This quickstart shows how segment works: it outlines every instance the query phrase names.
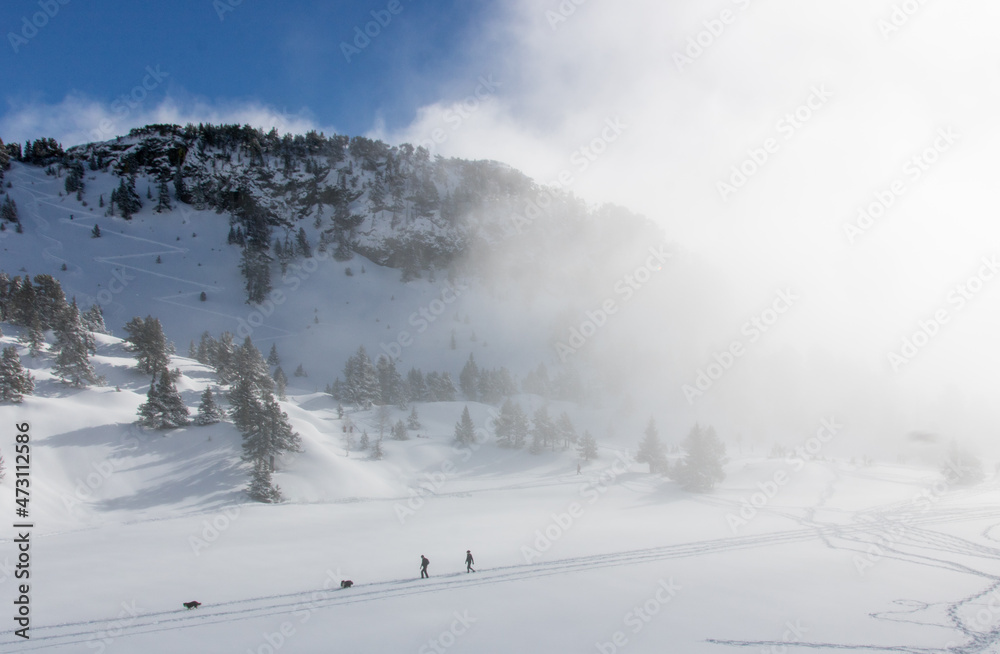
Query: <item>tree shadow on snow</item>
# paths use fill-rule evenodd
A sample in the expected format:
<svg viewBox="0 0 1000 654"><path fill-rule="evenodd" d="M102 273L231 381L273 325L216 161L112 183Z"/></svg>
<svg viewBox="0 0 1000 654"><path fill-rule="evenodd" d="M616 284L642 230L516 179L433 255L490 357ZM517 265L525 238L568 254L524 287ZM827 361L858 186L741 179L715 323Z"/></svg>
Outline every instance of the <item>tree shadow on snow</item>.
<svg viewBox="0 0 1000 654"><path fill-rule="evenodd" d="M114 474L138 476L141 486L131 495L95 501L94 508L101 510L139 510L172 505L184 505L208 508L231 504L245 499L241 490L247 483L246 470L241 466L238 435L231 425L223 423L205 427L190 427L164 431L145 430L132 423L118 423L85 428L52 436L46 439L46 445L54 447L104 447L110 451L106 458L113 464Z"/></svg>

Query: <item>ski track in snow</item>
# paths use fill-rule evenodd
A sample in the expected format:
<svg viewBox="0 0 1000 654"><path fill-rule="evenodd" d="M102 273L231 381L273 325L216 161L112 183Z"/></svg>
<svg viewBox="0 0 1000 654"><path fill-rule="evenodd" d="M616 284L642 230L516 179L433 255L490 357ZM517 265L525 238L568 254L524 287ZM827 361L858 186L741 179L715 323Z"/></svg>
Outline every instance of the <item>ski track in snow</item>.
<svg viewBox="0 0 1000 654"><path fill-rule="evenodd" d="M190 292L151 298L158 302L225 318L234 323L244 317L181 303L179 299L197 295L202 291L219 292L226 288L204 283L195 279L179 277L158 272L149 268L122 263L130 259L147 259L152 256L186 254L189 249L150 239L106 230L101 237L112 237L150 244L150 249L140 253L92 258L95 262L117 268L193 286L197 289ZM19 184L19 189L31 194L33 198L25 213L34 222L36 235L52 245L41 250L44 261L79 269L79 266L61 256L64 249L62 241L50 235L52 228L50 222L41 215L37 205L44 204L69 214L76 210L57 201L58 196L34 189L26 184ZM60 223L79 229L92 229L92 221L61 219ZM25 172L21 176L37 182L46 182L44 178L33 176ZM287 330L269 327L283 336L292 336ZM88 214L83 214L83 218L97 218Z"/></svg>
<svg viewBox="0 0 1000 654"><path fill-rule="evenodd" d="M1000 562L1000 549L929 529L930 525L1000 519L1000 507L917 509L913 501L903 501L855 512L849 524L821 523L816 518L835 494L843 472L834 468L834 476L820 493L818 503L806 510L769 505L765 511L798 522L800 529L679 544L479 570L476 574L454 573L425 580L389 580L357 585L351 589L311 589L294 593L257 597L206 606L190 611L184 609L140 614L116 638L301 612L500 583L521 581L602 568L634 565L819 539L829 548L864 555L877 545L880 557L982 578L983 589L959 600L934 604L898 599L895 610L871 613L871 619L950 629L965 643L947 649L906 645L880 645L856 643L706 639L708 643L731 648L752 648L784 651L790 647L823 651L850 651L975 654L1000 643L1000 618L989 623L988 630L977 630L967 617L1000 589L1000 576L972 567L971 559ZM115 617L32 627L32 638L28 643L8 632L0 636L0 648L16 644L21 651L72 645L98 640ZM51 235L54 227L39 212L41 203L67 213L74 211L52 195L23 184L18 186L33 197L21 210L34 222L37 236L49 245L41 250L44 262L79 267L64 257L64 243ZM154 256L185 254L188 249L141 237L107 231L107 236L149 244L148 252L93 258L98 263L166 279L210 291L221 290L196 280L172 276L125 262ZM467 496L472 493L517 490L570 483L563 480L532 480L440 494L436 496ZM1000 521L979 532L983 541L1000 544ZM995 485L951 494L966 501L997 489ZM182 305L179 300L201 292L195 289L188 293L152 298L167 305ZM739 502L706 496L698 501L739 509ZM855 469L850 475L881 481L894 481L888 476ZM66 217L59 224L89 230L88 220L71 221ZM347 498L338 502L380 501L389 502L407 498ZM236 321L239 316L183 305ZM948 621L932 621L936 611ZM27 180L48 181L25 173ZM896 534L888 542L885 534Z"/></svg>
<svg viewBox="0 0 1000 654"><path fill-rule="evenodd" d="M310 589L300 592L249 598L187 610L183 609L142 614L123 627L117 638L331 608L339 605L378 601L477 586L529 580L552 575L569 574L603 568L634 565L748 549L784 545L819 538L829 546L840 550L864 552L864 548L903 516L911 504L903 502L902 511L883 508L858 513L864 519L848 525L819 524L812 520L813 509L800 519L801 529L686 543L644 549L575 557L552 561L482 569L474 575L456 573L424 579L390 580L356 585L351 589ZM973 654L1000 640L1000 624L987 632L978 632L966 625L959 614L960 609L1000 589L1000 577L945 558L938 558L919 551L1000 561L1000 549L923 528L928 525L987 519L1000 520L1000 507L959 510L942 510L907 519L907 531L895 545L883 545L883 558L896 558L920 565L930 565L980 577L990 582L981 591L960 600L942 605L951 622L945 625L907 617L934 607L920 602L896 601L902 610L870 615L874 619L910 622L922 626L952 627L968 641L965 645L944 649L902 645L879 645L815 642L753 641L706 639L708 643L737 648L795 647L822 650ZM112 618L33 626L32 640L21 651L85 643L100 638L108 625L117 622ZM0 646L24 643L6 634L0 638ZM822 492L824 503L830 496L830 486ZM838 539L859 547L835 545Z"/></svg>

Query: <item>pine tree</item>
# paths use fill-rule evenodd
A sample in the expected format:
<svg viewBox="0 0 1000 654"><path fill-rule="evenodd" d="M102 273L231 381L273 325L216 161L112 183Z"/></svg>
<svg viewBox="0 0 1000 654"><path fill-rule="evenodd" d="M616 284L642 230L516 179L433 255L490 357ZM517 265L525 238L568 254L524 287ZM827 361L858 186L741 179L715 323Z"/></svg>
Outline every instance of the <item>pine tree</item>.
<svg viewBox="0 0 1000 654"><path fill-rule="evenodd" d="M684 460L676 466L671 475L679 482L684 489L696 492L706 492L711 490L726 477L722 468L725 461L725 446L716 434L712 427L703 428L696 424L682 444L685 455Z"/></svg>
<svg viewBox="0 0 1000 654"><path fill-rule="evenodd" d="M571 443L575 444L578 439L575 428L569 416L566 412L562 412L554 425L556 439L562 441L564 449L568 449Z"/></svg>
<svg viewBox="0 0 1000 654"><path fill-rule="evenodd" d="M166 180L164 179L159 182L158 189L158 199L156 207L154 209L155 212L160 213L172 210L170 199L170 195Z"/></svg>
<svg viewBox="0 0 1000 654"><path fill-rule="evenodd" d="M0 401L18 403L22 401L24 395L31 395L34 390L34 378L22 367L15 345L4 348L0 357Z"/></svg>
<svg viewBox="0 0 1000 654"><path fill-rule="evenodd" d="M242 345L235 350L232 374L233 382L229 394L231 413L234 423L241 432L246 433L258 426L261 418L260 414L263 409L262 398L272 395L274 384L265 361L248 336Z"/></svg>
<svg viewBox="0 0 1000 654"><path fill-rule="evenodd" d="M69 307L60 284L55 278L47 274L35 275L34 281L35 295L35 309L43 327L50 329L58 329L63 321L67 319Z"/></svg>
<svg viewBox="0 0 1000 654"><path fill-rule="evenodd" d="M159 320L148 315L145 320L136 316L123 327L128 335L125 340L128 344L128 349L136 353L137 367L140 372L151 373L159 369L168 367L170 355L174 352L174 347L166 339Z"/></svg>
<svg viewBox="0 0 1000 654"><path fill-rule="evenodd" d="M273 485L272 478L272 472L268 461L261 459L254 459L252 463L251 480L246 492L250 498L256 501L264 503L277 503L282 499L279 487Z"/></svg>
<svg viewBox="0 0 1000 654"><path fill-rule="evenodd" d="M295 370L293 374L296 377L308 377L308 376L302 364L300 363Z"/></svg>
<svg viewBox="0 0 1000 654"><path fill-rule="evenodd" d="M360 441L359 446L362 451L367 451L371 446L370 439L366 432L363 432Z"/></svg>
<svg viewBox="0 0 1000 654"><path fill-rule="evenodd" d="M81 321L84 327L90 332L98 334L109 334L105 323L102 309L99 304L94 304L85 312L81 316Z"/></svg>
<svg viewBox="0 0 1000 654"><path fill-rule="evenodd" d="M247 244L243 250L241 264L241 271L245 279L245 288L247 295L246 304L262 304L272 289L270 267L270 258L264 249Z"/></svg>
<svg viewBox="0 0 1000 654"><path fill-rule="evenodd" d="M210 359L209 363L215 368L221 382L225 384L231 383L234 379L236 358L236 348L233 342L233 333L226 331L221 334L219 340L215 342L210 355Z"/></svg>
<svg viewBox="0 0 1000 654"><path fill-rule="evenodd" d="M391 435L394 440L408 440L409 438L406 426L400 418L393 426L391 431Z"/></svg>
<svg viewBox="0 0 1000 654"><path fill-rule="evenodd" d="M475 443L475 427L473 423L467 406L464 409L460 419L456 424L455 429L455 440L460 445L469 445Z"/></svg>
<svg viewBox="0 0 1000 654"><path fill-rule="evenodd" d="M480 372L472 354L470 354L469 358L460 374L459 381L460 387L462 392L468 400L473 401L477 400L477 390Z"/></svg>
<svg viewBox="0 0 1000 654"><path fill-rule="evenodd" d="M276 348L276 344L272 344L267 360L268 365L273 366L280 366L280 358Z"/></svg>
<svg viewBox="0 0 1000 654"><path fill-rule="evenodd" d="M312 251L305 230L301 226L296 236L296 250L299 255L305 258L312 257Z"/></svg>
<svg viewBox="0 0 1000 654"><path fill-rule="evenodd" d="M407 427L412 430L417 430L422 428L422 425L419 419L416 406L413 406L410 414L407 420Z"/></svg>
<svg viewBox="0 0 1000 654"><path fill-rule="evenodd" d="M495 422L495 431L498 444L502 447L519 448L524 447L528 431L528 419L521 406L508 398L501 407L499 414Z"/></svg>
<svg viewBox="0 0 1000 654"><path fill-rule="evenodd" d="M547 445L554 449L555 437L555 427L548 413L547 407L543 406L535 411L532 420L532 428L531 430L532 442L530 450L533 453L540 453Z"/></svg>
<svg viewBox="0 0 1000 654"><path fill-rule="evenodd" d="M598 452L597 443L593 436L587 431L585 431L580 441L577 449L580 457L587 461L598 458Z"/></svg>
<svg viewBox="0 0 1000 654"><path fill-rule="evenodd" d="M92 238L100 238L101 236L101 231L99 225L95 223L94 227L91 233Z"/></svg>
<svg viewBox="0 0 1000 654"><path fill-rule="evenodd" d="M207 387L201 397L201 401L194 422L197 425L204 426L218 423L224 419L224 414L222 410L215 401L214 396L210 387Z"/></svg>
<svg viewBox="0 0 1000 654"><path fill-rule="evenodd" d="M19 218L16 203L8 193L0 205L0 219L5 222L10 222L19 223Z"/></svg>
<svg viewBox="0 0 1000 654"><path fill-rule="evenodd" d="M275 384L275 389L278 399L285 400L286 398L285 394L288 382L287 378L280 365L279 365L275 371L273 377Z"/></svg>
<svg viewBox="0 0 1000 654"><path fill-rule="evenodd" d="M982 481L984 476L981 460L970 452L959 448L957 441L952 440L948 453L940 468L941 472L948 483L960 486L973 485Z"/></svg>
<svg viewBox="0 0 1000 654"><path fill-rule="evenodd" d="M201 336L198 344L194 358L200 363L208 365L210 364L211 354L215 347L215 342L208 331L204 331Z"/></svg>
<svg viewBox="0 0 1000 654"><path fill-rule="evenodd" d="M243 437L243 460L254 465L248 493L253 499L266 502L275 501L280 497L279 488L271 486L270 463L273 457L287 451L292 452L301 451L299 435L292 430L286 413L282 412L273 394L274 383L270 376L266 362L248 336L242 345L235 351L232 369L233 384L229 394L233 422Z"/></svg>
<svg viewBox="0 0 1000 654"><path fill-rule="evenodd" d="M41 351L46 343L40 320L36 315L27 330L23 331L19 337L19 341L28 346L30 357L36 357Z"/></svg>
<svg viewBox="0 0 1000 654"><path fill-rule="evenodd" d="M135 177L122 177L118 187L112 192L111 199L113 205L117 205L121 214L124 219L128 220L141 209L142 203L135 189Z"/></svg>
<svg viewBox="0 0 1000 654"><path fill-rule="evenodd" d="M406 385L408 392L409 400L413 402L425 402L429 400L427 387L422 372L418 369L412 367L407 374Z"/></svg>
<svg viewBox="0 0 1000 654"><path fill-rule="evenodd" d="M90 384L97 384L101 383L89 360L89 353L94 347L92 337L84 328L81 322L79 312L74 301L66 315L62 325L56 331L56 341L55 348L57 352L53 369L56 375L65 383L69 383L77 387L84 387Z"/></svg>
<svg viewBox="0 0 1000 654"><path fill-rule="evenodd" d="M160 369L153 377L147 396L147 401L138 408L139 422L142 426L154 429L172 429L190 424L188 417L189 412L176 388L172 375L167 369Z"/></svg>
<svg viewBox="0 0 1000 654"><path fill-rule="evenodd" d="M381 439L377 439L373 448L372 455L372 459L377 460L382 460L384 457L384 453ZM363 435L363 437L367 435L366 431Z"/></svg>
<svg viewBox="0 0 1000 654"><path fill-rule="evenodd" d="M405 404L405 399L403 396L403 381L401 376L398 372L392 359L382 354L378 359L376 368L376 372L378 380L381 402L388 405L401 405Z"/></svg>
<svg viewBox="0 0 1000 654"><path fill-rule="evenodd" d="M381 394L376 370L362 345L354 356L349 358L345 366L344 374L345 378L343 389L346 401L350 402L363 409L368 409L374 404L381 402Z"/></svg>
<svg viewBox="0 0 1000 654"><path fill-rule="evenodd" d="M10 321L15 324L23 326L30 326L38 319L40 329L52 328L51 326L40 322L38 304L36 300L36 288L31 282L30 277L26 274L24 278L16 277L11 281L9 308Z"/></svg>
<svg viewBox="0 0 1000 654"><path fill-rule="evenodd" d="M663 473L667 473L667 462L663 446L659 439L654 419L651 417L644 433L645 437L640 443L636 458L636 462L649 464L651 474L658 471Z"/></svg>

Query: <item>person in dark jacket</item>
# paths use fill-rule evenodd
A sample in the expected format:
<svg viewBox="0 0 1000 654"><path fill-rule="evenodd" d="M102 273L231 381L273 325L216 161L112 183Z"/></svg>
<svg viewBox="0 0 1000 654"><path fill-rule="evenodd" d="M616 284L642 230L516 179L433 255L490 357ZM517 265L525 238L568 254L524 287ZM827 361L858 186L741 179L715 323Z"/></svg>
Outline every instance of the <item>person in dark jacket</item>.
<svg viewBox="0 0 1000 654"><path fill-rule="evenodd" d="M423 555L421 555L421 567L420 565L421 573L421 578L428 578L429 576L427 570L429 564L429 560Z"/></svg>
<svg viewBox="0 0 1000 654"><path fill-rule="evenodd" d="M474 560L470 550L467 550L466 562L467 566L467 573L476 571L472 567Z"/></svg>

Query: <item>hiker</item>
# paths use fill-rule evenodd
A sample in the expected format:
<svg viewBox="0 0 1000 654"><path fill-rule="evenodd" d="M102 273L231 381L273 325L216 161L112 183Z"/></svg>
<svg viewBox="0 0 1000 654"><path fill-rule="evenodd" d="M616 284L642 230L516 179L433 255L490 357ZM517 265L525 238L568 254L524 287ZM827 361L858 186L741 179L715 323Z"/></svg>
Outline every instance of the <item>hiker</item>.
<svg viewBox="0 0 1000 654"><path fill-rule="evenodd" d="M474 559L471 553L471 550L467 550L467 555L465 561L467 565L467 573L476 571L472 568L473 562L474 564Z"/></svg>
<svg viewBox="0 0 1000 654"><path fill-rule="evenodd" d="M421 578L428 578L429 576L427 571L427 567L429 564L429 560L423 555L421 555Z"/></svg>

